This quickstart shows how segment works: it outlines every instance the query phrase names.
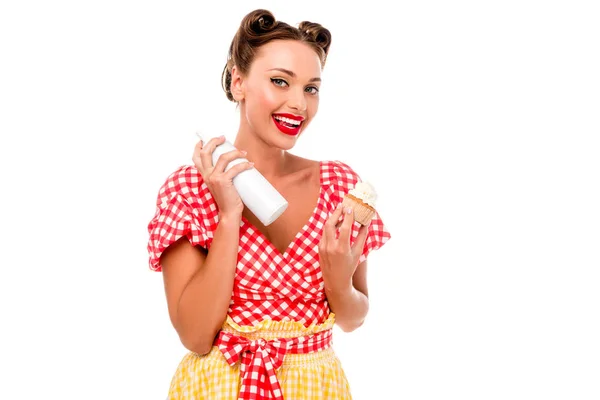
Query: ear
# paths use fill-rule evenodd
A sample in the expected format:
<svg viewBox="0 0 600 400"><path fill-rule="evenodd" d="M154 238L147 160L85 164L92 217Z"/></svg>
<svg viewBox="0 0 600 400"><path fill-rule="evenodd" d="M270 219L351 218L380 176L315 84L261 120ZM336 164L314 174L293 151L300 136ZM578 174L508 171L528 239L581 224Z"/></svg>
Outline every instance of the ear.
<svg viewBox="0 0 600 400"><path fill-rule="evenodd" d="M244 93L245 95L244 86L244 79L237 66L233 66L231 73L231 85L230 87L232 95L235 101L239 102L244 99Z"/></svg>

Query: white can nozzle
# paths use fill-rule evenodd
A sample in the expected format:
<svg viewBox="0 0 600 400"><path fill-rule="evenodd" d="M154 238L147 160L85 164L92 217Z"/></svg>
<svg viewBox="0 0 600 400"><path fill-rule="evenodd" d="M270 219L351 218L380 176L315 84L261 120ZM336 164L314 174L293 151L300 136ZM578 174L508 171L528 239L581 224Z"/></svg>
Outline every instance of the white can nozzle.
<svg viewBox="0 0 600 400"><path fill-rule="evenodd" d="M196 136L205 143L206 143L211 139L219 136L221 135L217 135L217 136L204 133L203 133L199 130L195 132Z"/></svg>

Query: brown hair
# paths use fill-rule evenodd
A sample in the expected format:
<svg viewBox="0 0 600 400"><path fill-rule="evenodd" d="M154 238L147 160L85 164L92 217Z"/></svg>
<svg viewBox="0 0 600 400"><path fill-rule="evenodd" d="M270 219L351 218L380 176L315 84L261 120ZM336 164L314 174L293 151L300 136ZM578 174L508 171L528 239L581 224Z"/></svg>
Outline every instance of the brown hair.
<svg viewBox="0 0 600 400"><path fill-rule="evenodd" d="M247 14L242 20L229 48L228 59L222 74L222 86L228 99L235 102L231 92L231 71L234 64L243 75L248 72L258 49L269 42L275 40L295 40L304 42L311 46L320 58L322 68L324 67L331 42L331 35L329 31L318 23L303 21L295 28L284 22L277 21L270 11L262 9L258 9Z"/></svg>

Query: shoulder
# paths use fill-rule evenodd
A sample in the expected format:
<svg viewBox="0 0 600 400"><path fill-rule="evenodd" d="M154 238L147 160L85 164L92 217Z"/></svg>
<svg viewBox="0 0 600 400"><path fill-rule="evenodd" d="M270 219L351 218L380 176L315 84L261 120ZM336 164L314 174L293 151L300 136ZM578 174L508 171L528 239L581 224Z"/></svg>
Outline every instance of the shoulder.
<svg viewBox="0 0 600 400"><path fill-rule="evenodd" d="M160 207L163 204L170 201L177 196L182 196L185 198L202 194L207 189L204 183L202 176L194 166L188 165L182 165L169 174L160 188L158 193L156 205Z"/></svg>
<svg viewBox="0 0 600 400"><path fill-rule="evenodd" d="M291 186L311 184L319 185L320 179L320 167L321 163L318 161L297 156L298 155L288 154L288 158L290 162L286 172L286 176L284 180L284 186Z"/></svg>
<svg viewBox="0 0 600 400"><path fill-rule="evenodd" d="M344 162L337 160L330 160L326 161L321 161L321 173L322 185L329 197L329 201L336 202L340 201L361 179L359 175L351 166Z"/></svg>
<svg viewBox="0 0 600 400"><path fill-rule="evenodd" d="M337 160L330 161L322 161L322 172L324 184L331 184L343 187L352 187L361 180L359 174L354 169L344 162Z"/></svg>
<svg viewBox="0 0 600 400"><path fill-rule="evenodd" d="M212 232L207 229L212 228L209 224L215 219L214 207L210 202L209 192L198 170L193 166L184 165L169 174L158 191L155 214L148 224L147 229L149 234L148 249L150 260L150 268L155 271L162 271L159 259L168 246L185 236L191 244L209 249L212 241Z"/></svg>
<svg viewBox="0 0 600 400"><path fill-rule="evenodd" d="M357 182L361 180L357 172L346 163L338 160L330 160L320 161L302 158L294 155L294 161L293 174L300 178L295 180L302 181L313 180L316 182L320 181L321 185L328 186L332 185L341 186L345 186L352 188Z"/></svg>

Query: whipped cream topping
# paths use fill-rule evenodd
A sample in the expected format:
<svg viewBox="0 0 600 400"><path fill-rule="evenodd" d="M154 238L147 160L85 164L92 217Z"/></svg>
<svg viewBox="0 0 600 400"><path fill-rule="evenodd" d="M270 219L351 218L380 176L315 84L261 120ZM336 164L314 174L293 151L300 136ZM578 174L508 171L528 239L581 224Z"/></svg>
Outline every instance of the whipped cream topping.
<svg viewBox="0 0 600 400"><path fill-rule="evenodd" d="M365 203L369 205L375 209L375 205L377 198L377 194L371 184L367 182L357 182L354 188L348 192L355 197L361 199Z"/></svg>

